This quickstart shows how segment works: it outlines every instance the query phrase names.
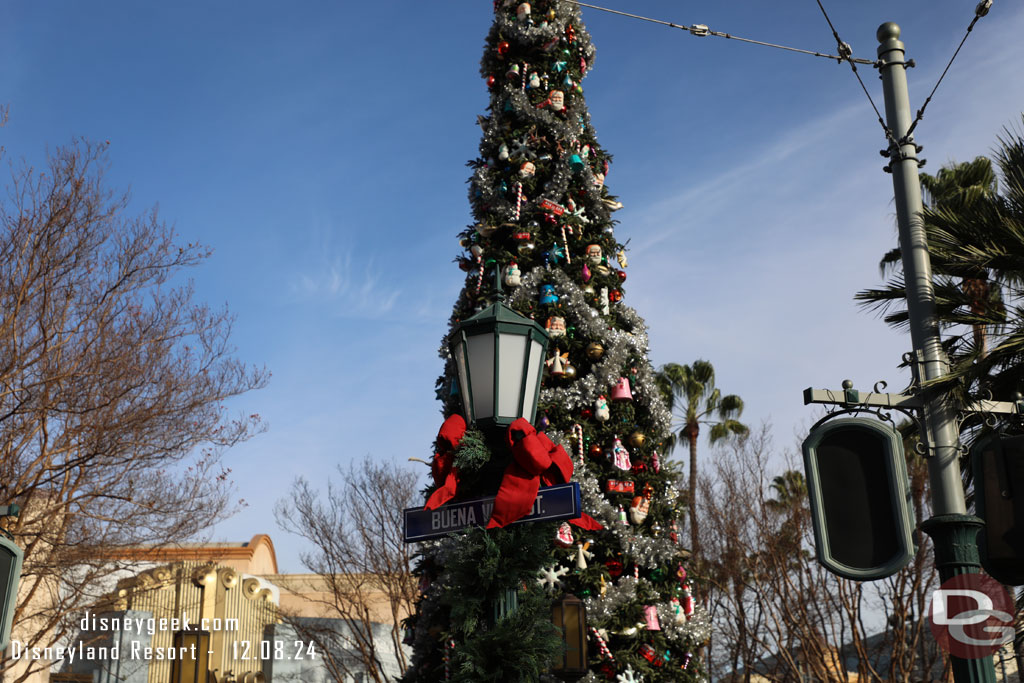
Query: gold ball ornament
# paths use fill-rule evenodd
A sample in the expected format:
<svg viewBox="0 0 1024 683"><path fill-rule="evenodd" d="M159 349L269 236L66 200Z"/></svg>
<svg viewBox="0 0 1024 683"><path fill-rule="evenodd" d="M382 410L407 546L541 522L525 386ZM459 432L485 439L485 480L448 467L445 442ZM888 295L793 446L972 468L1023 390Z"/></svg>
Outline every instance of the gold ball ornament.
<svg viewBox="0 0 1024 683"><path fill-rule="evenodd" d="M576 367L568 363L564 368L564 373L562 379L566 381L571 381L576 379L577 373Z"/></svg>
<svg viewBox="0 0 1024 683"><path fill-rule="evenodd" d="M593 361L599 360L603 355L605 350L603 346L600 342L591 342L586 348L586 354L588 358Z"/></svg>
<svg viewBox="0 0 1024 683"><path fill-rule="evenodd" d="M628 436L628 441L630 445L635 448L639 448L643 446L646 442L646 438L645 434L640 431L635 431Z"/></svg>

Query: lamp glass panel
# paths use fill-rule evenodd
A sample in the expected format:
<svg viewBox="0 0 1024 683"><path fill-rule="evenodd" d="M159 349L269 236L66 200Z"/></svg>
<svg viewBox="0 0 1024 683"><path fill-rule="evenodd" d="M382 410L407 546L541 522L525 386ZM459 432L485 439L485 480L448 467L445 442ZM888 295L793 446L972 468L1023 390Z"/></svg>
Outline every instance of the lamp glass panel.
<svg viewBox="0 0 1024 683"><path fill-rule="evenodd" d="M466 352L468 356L468 363L469 373L473 383L472 410L474 420L494 417L494 333L487 333L474 336L468 336L466 342Z"/></svg>
<svg viewBox="0 0 1024 683"><path fill-rule="evenodd" d="M580 645L581 617L580 605L567 602L563 602L563 620L565 632L565 640L567 647L565 658L566 669L571 670L583 668L582 655L582 649Z"/></svg>
<svg viewBox="0 0 1024 683"><path fill-rule="evenodd" d="M527 376L521 411L521 415L532 420L532 411L537 402L540 383L539 378L543 362L543 346L541 342L531 338L530 342L529 359L527 363Z"/></svg>
<svg viewBox="0 0 1024 683"><path fill-rule="evenodd" d="M500 333L498 337L498 371L499 375L498 384L498 406L496 415L502 417L511 417L515 418L521 415L520 409L522 404L520 395L524 366L526 359L526 349L527 337L518 334Z"/></svg>
<svg viewBox="0 0 1024 683"><path fill-rule="evenodd" d="M469 387L465 354L465 346L460 339L454 346L454 354L458 376L459 389L464 407L465 414L464 416L468 423L472 421Z"/></svg>

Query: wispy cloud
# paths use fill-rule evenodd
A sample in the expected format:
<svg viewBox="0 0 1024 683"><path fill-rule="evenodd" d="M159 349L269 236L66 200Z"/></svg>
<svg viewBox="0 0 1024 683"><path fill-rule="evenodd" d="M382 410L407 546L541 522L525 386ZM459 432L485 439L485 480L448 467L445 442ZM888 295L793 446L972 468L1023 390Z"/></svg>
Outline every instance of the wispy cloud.
<svg viewBox="0 0 1024 683"><path fill-rule="evenodd" d="M401 290L385 283L381 273L376 267L373 258L357 257L352 250L335 255L311 272L299 274L293 283L292 293L304 298L344 302L344 309L360 315L375 312L381 314L390 313L401 294Z"/></svg>
<svg viewBox="0 0 1024 683"><path fill-rule="evenodd" d="M330 306L334 314L346 317L384 317L393 311L402 294L402 288L377 264L375 254L369 250L362 250L353 244L342 247L336 245L337 230L316 219L312 227L307 263L302 272L294 274L288 286L289 294L296 299Z"/></svg>

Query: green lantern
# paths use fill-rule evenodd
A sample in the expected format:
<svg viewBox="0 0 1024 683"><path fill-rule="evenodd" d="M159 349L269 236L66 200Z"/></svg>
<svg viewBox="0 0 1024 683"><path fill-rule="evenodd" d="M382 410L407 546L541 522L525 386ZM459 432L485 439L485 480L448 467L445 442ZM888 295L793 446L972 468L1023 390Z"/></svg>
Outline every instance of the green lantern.
<svg viewBox="0 0 1024 683"><path fill-rule="evenodd" d="M1009 585L1024 585L1024 436L1010 436L993 433L978 440L969 451L974 477L977 515L986 522L984 528L977 536L981 562L987 573L1000 582Z"/></svg>
<svg viewBox="0 0 1024 683"><path fill-rule="evenodd" d="M0 652L6 649L10 642L14 615L17 602L19 585L24 552L5 531L0 530ZM0 506L0 516L18 516L20 509L19 505Z"/></svg>
<svg viewBox="0 0 1024 683"><path fill-rule="evenodd" d="M813 428L802 444L818 559L828 570L842 577L862 581L876 580L894 574L911 560L916 549L912 537L914 524L910 506L910 492L901 437L893 428L876 420L854 417L828 421Z"/></svg>
<svg viewBox="0 0 1024 683"><path fill-rule="evenodd" d="M586 611L584 602L572 594L565 594L552 607L552 622L561 632L564 650L560 658L552 667L552 672L560 679L566 681L576 681L588 672L588 660Z"/></svg>
<svg viewBox="0 0 1024 683"><path fill-rule="evenodd" d="M534 321L519 314L504 303L498 302L460 323L449 337L449 350L456 365L464 415L467 421L482 427L505 427L521 417L534 421L548 340L547 332Z"/></svg>

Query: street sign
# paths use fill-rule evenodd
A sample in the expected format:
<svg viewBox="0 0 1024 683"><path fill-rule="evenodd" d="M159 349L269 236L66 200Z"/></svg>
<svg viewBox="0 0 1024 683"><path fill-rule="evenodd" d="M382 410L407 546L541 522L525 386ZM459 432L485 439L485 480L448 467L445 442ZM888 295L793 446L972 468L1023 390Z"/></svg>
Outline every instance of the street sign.
<svg viewBox="0 0 1024 683"><path fill-rule="evenodd" d="M879 579L892 575L908 563L915 553L911 532L914 526L909 503L909 487L901 436L892 428L877 420L856 417L831 420L814 428L802 444L818 560L829 570L842 577L862 581Z"/></svg>
<svg viewBox="0 0 1024 683"><path fill-rule="evenodd" d="M17 601L23 555L23 550L12 541L0 534L0 652L6 649L10 641L14 614Z"/></svg>
<svg viewBox="0 0 1024 683"><path fill-rule="evenodd" d="M490 517L494 502L494 496L443 505L433 511L419 507L405 509L403 513L404 523L403 538L406 543L422 541L445 536L450 533L477 526L484 527ZM548 487L541 487L530 513L512 524L536 521L548 521L579 518L582 513L580 488L577 481Z"/></svg>

